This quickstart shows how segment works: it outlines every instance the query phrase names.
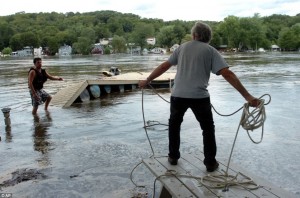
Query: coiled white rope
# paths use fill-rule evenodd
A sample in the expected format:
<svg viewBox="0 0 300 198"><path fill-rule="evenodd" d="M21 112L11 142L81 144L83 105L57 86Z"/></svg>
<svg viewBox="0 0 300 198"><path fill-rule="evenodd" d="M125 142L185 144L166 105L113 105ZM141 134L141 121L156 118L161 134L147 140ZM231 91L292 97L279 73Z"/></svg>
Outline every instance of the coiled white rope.
<svg viewBox="0 0 300 198"><path fill-rule="evenodd" d="M264 106L270 103L272 97L268 94L263 94L260 98L260 103L258 107L254 108L250 112L250 107L249 103L245 103L241 108L229 115L223 115L217 112L212 104L212 107L216 113L222 116L230 116L234 114L243 109L243 111L239 125L236 134L229 158L226 171L220 175L211 175L209 174L205 176L200 178L189 175L179 175L176 173L167 173L156 178L154 182L153 197L155 194L155 184L157 180L161 177L167 176L184 177L188 177L196 179L204 186L211 188L224 188L223 190L227 191L230 186L239 186L246 189L251 190L256 189L260 187L249 177L239 172L234 176L228 174L228 172L232 155L235 144L239 130L240 126L241 126L246 130L248 135L252 142L257 144L261 142L263 138L264 124L266 118L266 114ZM144 115L143 96L144 94L142 89L142 109L144 125L145 132L151 148L152 154L150 157L154 157L154 151L146 128L150 126L161 125L161 123L157 122L155 124L149 125L150 122L156 122L152 121L146 123ZM248 130L252 131L262 126L261 141L254 141L250 135ZM132 176L133 172L141 163L135 166L130 175L131 180L135 185L136 187L145 188L145 186L140 186L136 184L133 180ZM269 96L269 101L265 105L265 100L261 99L265 96ZM152 90L161 98L165 101L169 103L170 102L166 100L157 93L152 86Z"/></svg>
<svg viewBox="0 0 300 198"><path fill-rule="evenodd" d="M209 175L202 177L200 183L206 187L215 188L223 188L226 192L230 186L239 186L249 190L254 190L260 187L249 177L239 172L235 176L227 174L228 172L233 151L236 141L240 126L241 126L246 130L248 135L252 142L257 144L261 142L263 138L264 124L266 117L265 107L264 106L270 103L272 97L268 94L264 94L264 95L260 97L260 102L259 107L253 108L251 112L249 103L245 103L243 107L243 112L241 118L235 137L226 169L225 174L217 175ZM249 130L253 131L254 130L260 128L258 127L262 127L262 132L260 141L254 141L250 135ZM267 95L269 97L269 101L265 104L265 100L261 98ZM239 175L243 176L242 179L238 179Z"/></svg>

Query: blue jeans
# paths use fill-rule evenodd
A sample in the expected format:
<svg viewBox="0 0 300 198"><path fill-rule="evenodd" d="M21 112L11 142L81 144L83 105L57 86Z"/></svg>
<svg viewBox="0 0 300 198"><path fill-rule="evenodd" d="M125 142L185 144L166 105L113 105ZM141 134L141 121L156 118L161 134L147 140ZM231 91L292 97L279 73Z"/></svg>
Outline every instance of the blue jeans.
<svg viewBox="0 0 300 198"><path fill-rule="evenodd" d="M202 130L204 150L204 158L205 156L204 163L207 164L214 164L216 161L215 157L217 148L216 147L215 133L215 129L211 107L210 98L192 99L194 98L183 98L175 97L171 96L170 114L169 125L169 157L176 159L180 159L180 150L179 152L180 144L180 130L181 124L183 120L183 117L188 108L192 108L191 109L199 123Z"/></svg>

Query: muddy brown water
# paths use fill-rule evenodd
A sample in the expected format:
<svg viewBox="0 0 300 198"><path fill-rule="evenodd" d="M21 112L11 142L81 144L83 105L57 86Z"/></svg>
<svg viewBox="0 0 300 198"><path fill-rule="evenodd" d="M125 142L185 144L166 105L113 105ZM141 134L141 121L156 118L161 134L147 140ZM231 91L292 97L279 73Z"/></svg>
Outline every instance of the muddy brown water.
<svg viewBox="0 0 300 198"><path fill-rule="evenodd" d="M65 109L50 105L48 113L39 108L37 117L31 115L31 107L27 84L27 72L32 63L32 58L0 58L0 108L11 107L10 117L11 127L5 127L4 117L0 115L0 160L0 184L13 178L13 172L27 170L45 175L45 177L32 178L14 185L2 187L0 193L12 193L14 197L130 197L135 192L134 185L130 179L130 174L134 167L144 158L149 157L152 153L143 128L142 103L142 90L129 91L122 93L114 93L102 98L85 103L80 103ZM294 193L300 197L300 153L299 149L300 143L299 125L300 111L300 53L269 53L258 54L224 54L232 69L251 93L258 97L266 93L271 94L272 100L266 107L267 117L264 128L264 139L258 146L250 141L245 131L240 130L233 154L233 162L285 189ZM112 66L117 66L122 72L139 71L150 71L169 56L165 55L149 55L141 56L119 55L104 56L72 57L43 57L43 65L51 74L63 77L65 81L48 81L45 85L45 90L54 95L58 90L80 80L97 79L100 71L107 70ZM233 112L244 104L243 98L221 78L212 74L209 89L213 106L224 115ZM214 113L218 150L217 157L228 158L241 114L238 113L230 117L222 117ZM181 152L198 153L202 151L202 138L200 129L192 113L187 111L182 126ZM169 113L169 104L147 89L144 93L144 110L146 119L167 124ZM167 155L167 127L162 125L152 127L148 132L156 155ZM151 197L155 177L141 164L133 173L133 179L136 183L147 186L146 190ZM159 91L160 95L169 101L170 93L168 89ZM254 130L252 138L259 139L262 132Z"/></svg>

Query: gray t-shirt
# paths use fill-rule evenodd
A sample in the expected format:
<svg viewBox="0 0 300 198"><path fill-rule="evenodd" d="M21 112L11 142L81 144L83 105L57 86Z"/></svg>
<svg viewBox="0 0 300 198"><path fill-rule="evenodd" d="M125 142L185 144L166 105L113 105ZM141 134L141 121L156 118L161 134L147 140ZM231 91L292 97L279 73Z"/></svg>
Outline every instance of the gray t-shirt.
<svg viewBox="0 0 300 198"><path fill-rule="evenodd" d="M224 68L228 67L228 65L224 59L218 51L214 48L208 44L198 41L193 40L185 43L179 46L168 59L168 62L173 65L177 65L177 72L174 81L174 86L171 95L175 97L188 98L204 98L209 97L209 94L207 88L211 72L218 75L218 71Z"/></svg>

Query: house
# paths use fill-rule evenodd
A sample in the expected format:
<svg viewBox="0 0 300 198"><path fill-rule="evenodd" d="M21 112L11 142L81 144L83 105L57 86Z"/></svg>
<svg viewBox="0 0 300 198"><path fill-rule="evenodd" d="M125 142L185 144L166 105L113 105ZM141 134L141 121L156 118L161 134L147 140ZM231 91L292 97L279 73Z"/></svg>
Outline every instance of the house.
<svg viewBox="0 0 300 198"><path fill-rule="evenodd" d="M179 44L175 44L170 48L170 52L174 52L179 46Z"/></svg>
<svg viewBox="0 0 300 198"><path fill-rule="evenodd" d="M271 45L271 51L281 51L280 47L277 45Z"/></svg>
<svg viewBox="0 0 300 198"><path fill-rule="evenodd" d="M155 45L156 43L156 38L152 37L151 38L147 38L146 41L148 45Z"/></svg>
<svg viewBox="0 0 300 198"><path fill-rule="evenodd" d="M165 54L166 52L166 50L162 48L156 47L152 49L148 52L150 53L155 54Z"/></svg>
<svg viewBox="0 0 300 198"><path fill-rule="evenodd" d="M58 51L58 55L61 56L70 56L72 53L72 47L68 45L63 45L65 46L61 46Z"/></svg>
<svg viewBox="0 0 300 198"><path fill-rule="evenodd" d="M103 46L107 46L109 44L110 40L111 39L106 39L104 38L99 40L99 44Z"/></svg>
<svg viewBox="0 0 300 198"><path fill-rule="evenodd" d="M40 48L34 48L33 53L34 57L41 57L42 55L42 47L38 47Z"/></svg>
<svg viewBox="0 0 300 198"><path fill-rule="evenodd" d="M18 57L32 56L33 55L33 51L32 47L27 46L25 47L21 50L17 50L16 52L12 52L11 55L11 56Z"/></svg>
<svg viewBox="0 0 300 198"><path fill-rule="evenodd" d="M95 45L94 43L94 46L91 52L91 54L104 54L104 50L101 44L100 43L96 43Z"/></svg>

